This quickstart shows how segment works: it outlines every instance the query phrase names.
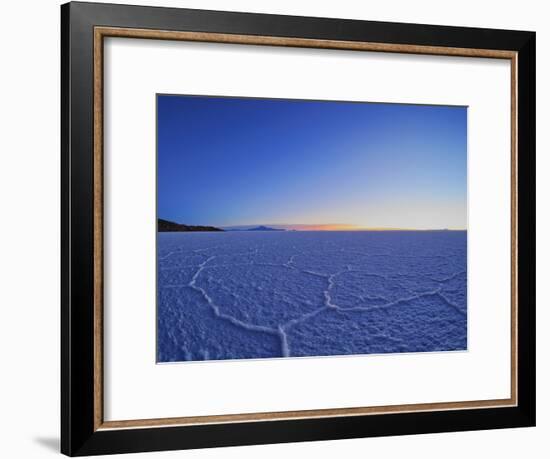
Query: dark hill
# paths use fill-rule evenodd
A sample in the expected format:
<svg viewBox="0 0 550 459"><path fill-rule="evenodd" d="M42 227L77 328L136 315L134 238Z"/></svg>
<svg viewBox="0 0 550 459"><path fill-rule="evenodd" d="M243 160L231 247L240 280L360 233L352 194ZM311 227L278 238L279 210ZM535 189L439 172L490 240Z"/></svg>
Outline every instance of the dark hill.
<svg viewBox="0 0 550 459"><path fill-rule="evenodd" d="M187 232L210 231L222 231L224 230L215 227L209 226L198 226L181 224L162 219L158 219L157 230L159 232Z"/></svg>

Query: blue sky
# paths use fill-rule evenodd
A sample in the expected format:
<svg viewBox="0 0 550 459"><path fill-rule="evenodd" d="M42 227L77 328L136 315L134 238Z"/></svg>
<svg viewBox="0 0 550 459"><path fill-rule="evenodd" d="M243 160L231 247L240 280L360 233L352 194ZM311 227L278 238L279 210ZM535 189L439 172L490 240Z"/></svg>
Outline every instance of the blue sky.
<svg viewBox="0 0 550 459"><path fill-rule="evenodd" d="M187 224L223 226L264 224L309 225L348 225L360 228L409 228L413 229L466 228L467 109L463 107L434 106L191 96L158 95L158 217Z"/></svg>

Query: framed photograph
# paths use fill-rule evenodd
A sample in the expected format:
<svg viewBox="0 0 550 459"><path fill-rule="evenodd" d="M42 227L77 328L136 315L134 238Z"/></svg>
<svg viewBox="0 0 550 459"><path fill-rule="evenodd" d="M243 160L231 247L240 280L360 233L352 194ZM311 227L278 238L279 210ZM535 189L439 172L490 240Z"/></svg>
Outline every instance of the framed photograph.
<svg viewBox="0 0 550 459"><path fill-rule="evenodd" d="M72 456L530 426L535 424L535 32L529 32L71 2L61 7L62 79L62 453Z"/></svg>

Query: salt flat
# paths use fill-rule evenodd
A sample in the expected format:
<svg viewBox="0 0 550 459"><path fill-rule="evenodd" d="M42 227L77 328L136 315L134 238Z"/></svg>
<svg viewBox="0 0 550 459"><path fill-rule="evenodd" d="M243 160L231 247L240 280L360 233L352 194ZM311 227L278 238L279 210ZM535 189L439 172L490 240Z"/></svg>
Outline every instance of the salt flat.
<svg viewBox="0 0 550 459"><path fill-rule="evenodd" d="M319 231L158 233L157 361L162 362L201 360L236 359L465 350L467 346L466 262L467 233L463 231Z"/></svg>

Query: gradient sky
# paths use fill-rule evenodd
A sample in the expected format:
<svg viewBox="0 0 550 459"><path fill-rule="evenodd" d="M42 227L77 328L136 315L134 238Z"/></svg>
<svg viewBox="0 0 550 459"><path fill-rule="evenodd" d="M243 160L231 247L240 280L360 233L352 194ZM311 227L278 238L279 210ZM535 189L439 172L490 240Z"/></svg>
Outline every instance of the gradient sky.
<svg viewBox="0 0 550 459"><path fill-rule="evenodd" d="M417 229L466 228L467 108L459 107L214 97L158 95L158 217L186 224L222 226L265 224L352 225L363 228L404 228Z"/></svg>

